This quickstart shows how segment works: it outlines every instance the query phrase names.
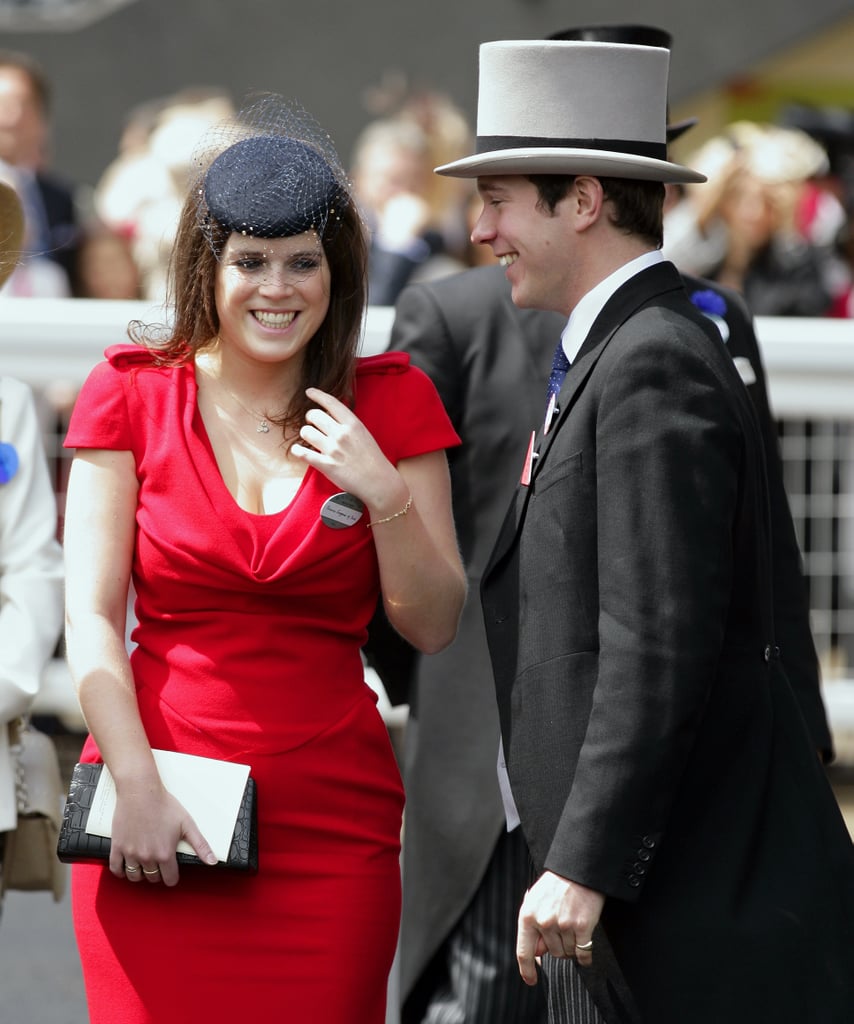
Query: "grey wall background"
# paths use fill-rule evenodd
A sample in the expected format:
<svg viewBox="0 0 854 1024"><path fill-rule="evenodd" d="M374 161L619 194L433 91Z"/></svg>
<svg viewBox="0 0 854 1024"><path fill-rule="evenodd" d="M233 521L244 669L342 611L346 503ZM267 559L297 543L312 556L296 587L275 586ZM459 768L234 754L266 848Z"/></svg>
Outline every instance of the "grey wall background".
<svg viewBox="0 0 854 1024"><path fill-rule="evenodd" d="M585 23L644 22L668 29L675 39L671 70L671 101L676 103L749 69L754 63L833 25L854 11L851 0L689 0L427 0L366 0L136 0L78 31L0 31L1 47L26 50L42 62L55 84L53 166L75 181L93 185L115 154L126 113L137 104L192 85L225 86L238 101L252 90L276 91L297 98L331 132L346 163L357 132L370 118L362 97L390 71L404 71L412 84L441 88L475 119L478 44L489 39L538 37L569 25ZM0 0L0 9L13 6L16 0Z"/></svg>

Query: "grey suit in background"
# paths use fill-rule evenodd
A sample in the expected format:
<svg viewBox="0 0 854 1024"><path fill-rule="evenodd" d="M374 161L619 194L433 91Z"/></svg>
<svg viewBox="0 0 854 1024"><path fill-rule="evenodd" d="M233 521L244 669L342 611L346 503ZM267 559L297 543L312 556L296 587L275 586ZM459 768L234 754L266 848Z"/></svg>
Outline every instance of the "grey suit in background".
<svg viewBox="0 0 854 1024"><path fill-rule="evenodd" d="M484 1020L494 1024L532 1024L546 1019L542 985L531 991L521 982L515 960L516 914L530 876L527 851L519 832L508 840L497 782L498 716L479 599L480 578L522 469L518 458L535 423L543 421L548 368L565 320L560 316L515 308L500 266L472 270L430 284L409 286L399 299L390 348L404 350L432 379L464 444L449 455L455 518L470 594L456 640L443 654L415 661L404 757L404 775L408 793L404 848L404 901L400 957L404 1021L442 1020L439 1006L467 1004L465 1023ZM444 948L468 909L470 934L466 952ZM490 866L504 865L491 873L490 895L472 906ZM475 974L486 971L479 997L471 990Z"/></svg>

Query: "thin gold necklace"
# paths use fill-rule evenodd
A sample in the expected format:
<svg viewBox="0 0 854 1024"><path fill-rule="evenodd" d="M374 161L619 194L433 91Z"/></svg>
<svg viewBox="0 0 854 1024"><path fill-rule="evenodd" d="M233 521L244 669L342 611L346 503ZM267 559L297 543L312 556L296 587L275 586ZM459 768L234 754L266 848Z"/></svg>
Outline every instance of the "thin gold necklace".
<svg viewBox="0 0 854 1024"><path fill-rule="evenodd" d="M245 406L243 402L228 388L224 384L220 379L216 379L202 368L202 373L212 381L219 385L233 400L239 407L254 419L258 421L255 429L256 433L261 433L266 434L270 432L270 426L266 415L261 415Z"/></svg>
<svg viewBox="0 0 854 1024"><path fill-rule="evenodd" d="M224 389L227 393L245 412L258 421L257 425L255 429L257 433L269 433L270 427L266 416L260 415L256 412L248 408L226 387L222 385Z"/></svg>

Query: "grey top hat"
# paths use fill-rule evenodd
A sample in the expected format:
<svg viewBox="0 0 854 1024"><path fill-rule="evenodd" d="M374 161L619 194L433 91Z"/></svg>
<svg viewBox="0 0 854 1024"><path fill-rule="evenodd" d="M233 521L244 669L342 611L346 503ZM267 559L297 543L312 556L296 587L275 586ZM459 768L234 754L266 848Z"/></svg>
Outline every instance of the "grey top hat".
<svg viewBox="0 0 854 1024"><path fill-rule="evenodd" d="M620 23L614 24L577 26L557 31L546 37L551 40L580 40L664 47L667 51L672 49L672 35L667 31L658 27L636 23ZM668 121L666 128L666 137L668 142L673 142L698 123L698 118L693 116L674 122Z"/></svg>
<svg viewBox="0 0 854 1024"><path fill-rule="evenodd" d="M436 168L438 174L465 178L494 175L543 174L587 174L668 182L703 182L706 176L667 160L667 87L670 54L665 48L605 42L548 40L544 41L504 41L481 44L476 154Z"/></svg>

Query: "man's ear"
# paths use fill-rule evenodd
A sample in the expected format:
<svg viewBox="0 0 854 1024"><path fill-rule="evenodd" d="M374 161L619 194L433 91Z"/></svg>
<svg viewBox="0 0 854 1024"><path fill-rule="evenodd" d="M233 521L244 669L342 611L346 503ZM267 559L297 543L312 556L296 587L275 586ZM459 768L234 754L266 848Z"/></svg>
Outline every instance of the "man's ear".
<svg viewBox="0 0 854 1024"><path fill-rule="evenodd" d="M583 230L596 222L601 214L604 203L604 192L599 178L587 175L577 175L574 181L572 191L568 197L570 204L570 211L574 217L579 230Z"/></svg>

